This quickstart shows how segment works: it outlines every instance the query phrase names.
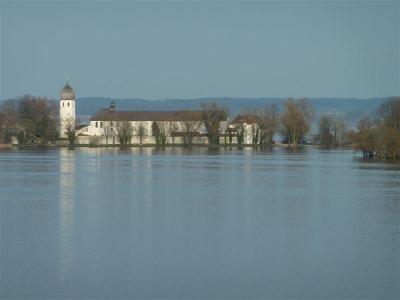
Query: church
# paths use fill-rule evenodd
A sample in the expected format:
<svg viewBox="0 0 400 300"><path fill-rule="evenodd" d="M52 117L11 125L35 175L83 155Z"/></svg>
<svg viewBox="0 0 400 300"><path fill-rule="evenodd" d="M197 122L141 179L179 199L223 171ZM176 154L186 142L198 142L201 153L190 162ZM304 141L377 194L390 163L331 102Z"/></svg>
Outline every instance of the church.
<svg viewBox="0 0 400 300"><path fill-rule="evenodd" d="M207 131L202 120L202 111L120 111L118 110L114 101L110 103L109 107L100 110L90 118L89 124L83 125L76 124L76 113L75 92L67 80L65 85L60 92L60 137L66 140L68 130L74 129L77 144L97 145L118 144L157 144L161 142L163 144L184 144L190 142L190 144L208 144ZM227 126L227 118L220 122L219 131L222 136Z"/></svg>

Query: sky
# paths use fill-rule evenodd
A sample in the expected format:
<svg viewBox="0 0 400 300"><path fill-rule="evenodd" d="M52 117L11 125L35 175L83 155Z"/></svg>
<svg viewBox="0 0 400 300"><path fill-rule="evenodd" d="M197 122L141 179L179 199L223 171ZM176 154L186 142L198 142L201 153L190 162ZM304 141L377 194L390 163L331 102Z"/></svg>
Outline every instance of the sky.
<svg viewBox="0 0 400 300"><path fill-rule="evenodd" d="M107 97L156 99L214 97L313 97L368 98L400 95L400 1L285 1L281 2L263 1L238 2L228 1L185 2L181 1L150 2L130 1L1 1L1 88L0 95L2 99L28 94L57 98L67 76L78 97L101 96Z"/></svg>

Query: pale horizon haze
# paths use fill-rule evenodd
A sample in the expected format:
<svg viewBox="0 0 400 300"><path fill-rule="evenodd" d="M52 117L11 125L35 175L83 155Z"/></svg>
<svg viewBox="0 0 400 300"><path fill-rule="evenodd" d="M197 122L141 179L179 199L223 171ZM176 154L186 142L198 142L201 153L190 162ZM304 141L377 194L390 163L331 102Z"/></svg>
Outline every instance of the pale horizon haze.
<svg viewBox="0 0 400 300"><path fill-rule="evenodd" d="M105 1L1 1L1 99L29 94L57 98L68 74L70 82L79 97L97 96L123 98L163 99L168 98L231 97L303 97L370 98L400 95L399 57L400 41L400 2L396 1L307 1L283 2L261 1L240 2L220 1L188 2L176 1L158 2L122 1L111 2Z"/></svg>

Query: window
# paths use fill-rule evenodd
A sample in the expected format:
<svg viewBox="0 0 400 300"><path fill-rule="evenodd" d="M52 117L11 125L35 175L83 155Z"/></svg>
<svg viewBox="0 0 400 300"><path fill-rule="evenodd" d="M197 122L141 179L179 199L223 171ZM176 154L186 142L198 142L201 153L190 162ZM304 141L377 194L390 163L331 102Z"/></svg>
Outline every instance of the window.
<svg viewBox="0 0 400 300"><path fill-rule="evenodd" d="M103 126L103 122L100 122L100 128L104 127Z"/></svg>
<svg viewBox="0 0 400 300"><path fill-rule="evenodd" d="M64 101L62 104L63 108L64 106Z"/></svg>
<svg viewBox="0 0 400 300"><path fill-rule="evenodd" d="M69 102L67 102L67 106L69 107Z"/></svg>
<svg viewBox="0 0 400 300"><path fill-rule="evenodd" d="M98 122L95 122L95 127L98 128Z"/></svg>

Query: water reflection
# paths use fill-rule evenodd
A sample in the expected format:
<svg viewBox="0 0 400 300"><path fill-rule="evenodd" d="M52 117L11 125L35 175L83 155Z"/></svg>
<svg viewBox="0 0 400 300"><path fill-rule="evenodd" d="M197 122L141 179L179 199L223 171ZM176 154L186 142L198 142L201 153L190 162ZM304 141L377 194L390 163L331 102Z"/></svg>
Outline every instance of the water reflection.
<svg viewBox="0 0 400 300"><path fill-rule="evenodd" d="M60 280L61 289L67 289L71 284L73 274L75 250L74 237L75 209L74 197L75 187L75 151L63 148L59 151L60 159L60 185L59 208L60 236L60 253L59 251L60 259L60 276L59 280Z"/></svg>
<svg viewBox="0 0 400 300"><path fill-rule="evenodd" d="M2 249L7 256L5 274L9 298L100 298L314 298L323 298L328 295L334 298L398 298L399 267L397 263L399 253L400 169L392 164L359 162L349 150L329 151L307 148L296 151L283 148L258 149L246 148L168 148L137 147L124 149L112 148L78 148L74 150L59 149L44 153L13 153L0 157L1 170L6 173L7 187L2 191L8 200L3 202L2 224L8 225ZM30 162L31 168L19 170L18 161ZM57 202L48 195L55 195ZM39 165L47 163L46 169ZM24 276L28 272L35 276Z"/></svg>

